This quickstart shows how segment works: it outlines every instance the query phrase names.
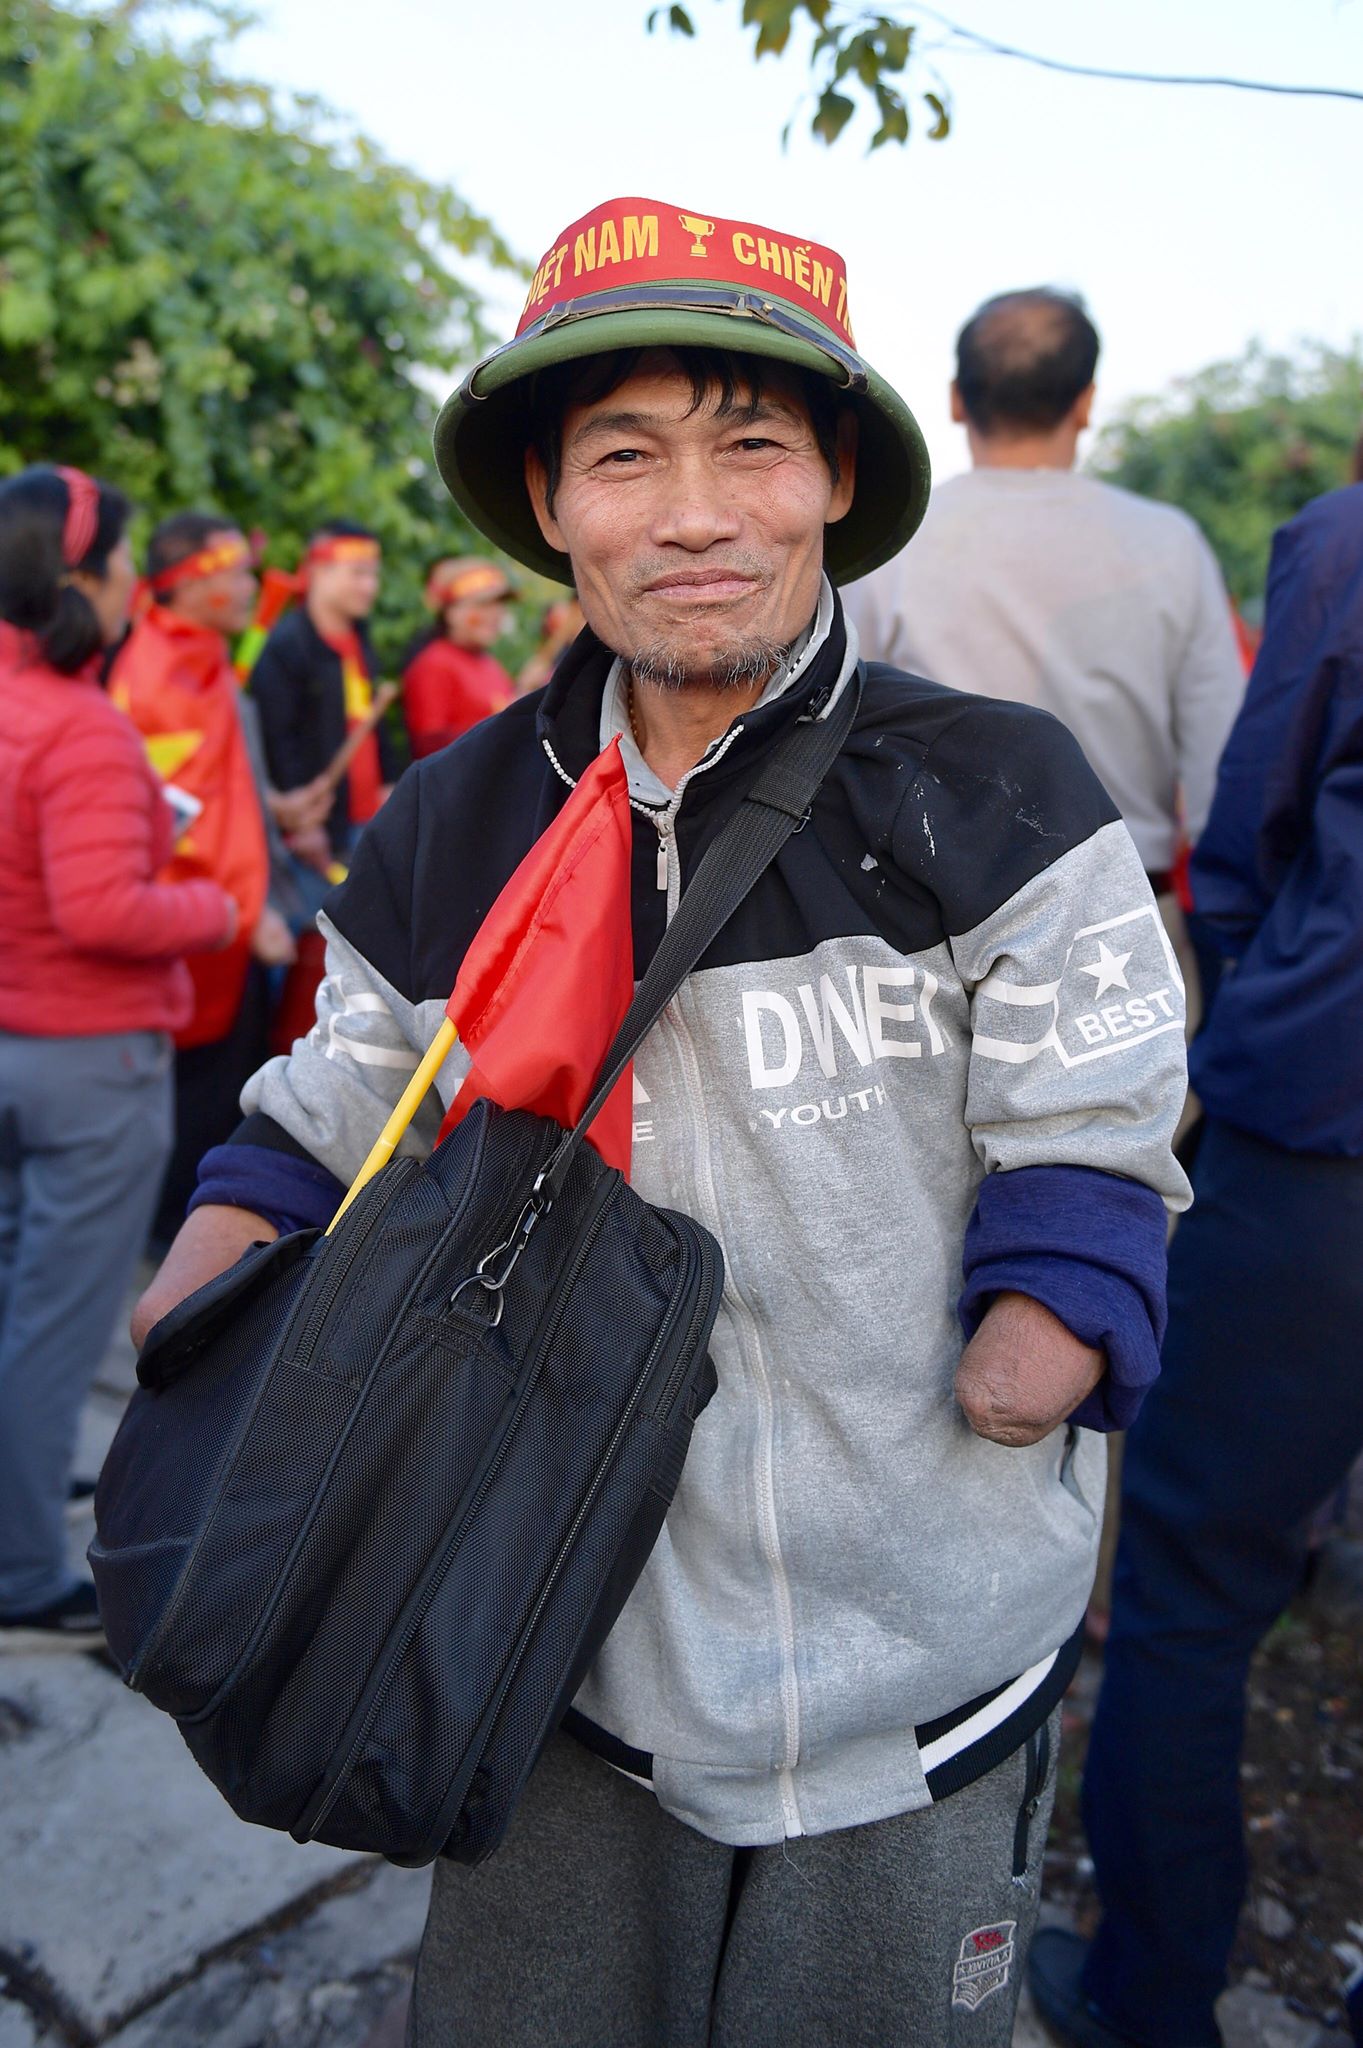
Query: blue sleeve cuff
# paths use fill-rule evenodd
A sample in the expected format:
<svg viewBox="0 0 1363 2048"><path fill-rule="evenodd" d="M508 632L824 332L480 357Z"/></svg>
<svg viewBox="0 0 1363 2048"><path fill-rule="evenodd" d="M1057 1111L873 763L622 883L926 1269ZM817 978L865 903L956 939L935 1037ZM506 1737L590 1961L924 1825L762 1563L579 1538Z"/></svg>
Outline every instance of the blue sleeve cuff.
<svg viewBox="0 0 1363 2048"><path fill-rule="evenodd" d="M257 1213L284 1234L307 1228L327 1228L345 1193L343 1185L319 1163L268 1146L228 1143L209 1150L200 1163L198 1186L188 1206L190 1211L207 1204L242 1207Z"/></svg>
<svg viewBox="0 0 1363 2048"><path fill-rule="evenodd" d="M958 1310L967 1339L973 1335L994 1296L1007 1290L1026 1294L1051 1310L1080 1341L1105 1351L1108 1363L1104 1378L1068 1419L1078 1426L1107 1431L1129 1428L1139 1412L1145 1393L1158 1376L1166 1318L1166 1224L1163 1200L1149 1187L1087 1168L1046 1166L990 1174L982 1184L965 1241L963 1260L965 1283Z"/></svg>

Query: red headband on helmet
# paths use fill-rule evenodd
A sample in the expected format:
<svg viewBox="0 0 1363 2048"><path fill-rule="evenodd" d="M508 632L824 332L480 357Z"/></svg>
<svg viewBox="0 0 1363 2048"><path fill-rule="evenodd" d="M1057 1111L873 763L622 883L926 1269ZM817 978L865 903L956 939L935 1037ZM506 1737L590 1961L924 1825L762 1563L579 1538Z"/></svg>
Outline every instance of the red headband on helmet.
<svg viewBox="0 0 1363 2048"><path fill-rule="evenodd" d="M68 503L63 532L63 560L68 569L75 569L88 553L95 539L99 520L99 486L89 475L73 467L59 466L57 470L67 489Z"/></svg>

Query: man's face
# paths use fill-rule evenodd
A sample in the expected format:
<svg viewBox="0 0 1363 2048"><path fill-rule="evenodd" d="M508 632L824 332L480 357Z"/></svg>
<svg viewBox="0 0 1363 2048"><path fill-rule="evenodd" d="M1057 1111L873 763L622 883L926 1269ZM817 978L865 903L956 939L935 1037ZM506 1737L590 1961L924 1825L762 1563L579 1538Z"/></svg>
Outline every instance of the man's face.
<svg viewBox="0 0 1363 2048"><path fill-rule="evenodd" d="M235 565L211 575L194 579L170 591L167 601L171 608L194 624L211 628L229 637L239 634L251 623L257 592L257 581L247 554ZM243 536L236 530L224 529L211 534L203 547L209 550L233 544L245 546Z"/></svg>
<svg viewBox="0 0 1363 2048"><path fill-rule="evenodd" d="M377 559L359 558L316 563L309 568L309 589L323 606L352 621L366 619L372 611L379 592L381 577L380 565Z"/></svg>
<svg viewBox="0 0 1363 2048"><path fill-rule="evenodd" d="M717 389L694 411L690 380L662 353L645 355L629 378L600 401L569 405L562 424L561 480L549 511L544 464L533 450L526 457L527 483L545 539L568 554L586 620L605 644L672 686L710 688L765 679L783 649L807 626L816 610L826 524L843 517L852 500L855 422L846 413L839 435L840 476L836 485L818 445L798 379L764 368L762 399L749 417L746 394L724 415Z"/></svg>
<svg viewBox="0 0 1363 2048"><path fill-rule="evenodd" d="M510 603L508 598L483 596L463 599L449 605L444 610L444 623L450 640L456 645L479 651L489 650L507 629L510 615Z"/></svg>

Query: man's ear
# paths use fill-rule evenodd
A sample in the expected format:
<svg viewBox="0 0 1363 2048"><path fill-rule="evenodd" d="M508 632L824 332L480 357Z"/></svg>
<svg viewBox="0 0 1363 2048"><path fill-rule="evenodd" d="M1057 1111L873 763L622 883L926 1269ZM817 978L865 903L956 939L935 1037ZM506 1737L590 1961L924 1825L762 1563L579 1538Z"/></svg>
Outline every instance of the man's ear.
<svg viewBox="0 0 1363 2048"><path fill-rule="evenodd" d="M526 488L542 535L550 546L562 553L567 553L567 545L561 530L549 507L548 473L537 448L528 447L524 459L524 476Z"/></svg>
<svg viewBox="0 0 1363 2048"><path fill-rule="evenodd" d="M851 407L844 407L837 416L836 445L838 464L838 480L833 486L825 523L832 524L842 519L851 507L855 488L859 422Z"/></svg>
<svg viewBox="0 0 1363 2048"><path fill-rule="evenodd" d="M1072 413L1072 419L1077 433L1089 429L1092 409L1096 394L1096 385L1092 381L1075 403Z"/></svg>
<svg viewBox="0 0 1363 2048"><path fill-rule="evenodd" d="M958 383L953 379L949 389L950 417L954 424L964 425L968 422Z"/></svg>

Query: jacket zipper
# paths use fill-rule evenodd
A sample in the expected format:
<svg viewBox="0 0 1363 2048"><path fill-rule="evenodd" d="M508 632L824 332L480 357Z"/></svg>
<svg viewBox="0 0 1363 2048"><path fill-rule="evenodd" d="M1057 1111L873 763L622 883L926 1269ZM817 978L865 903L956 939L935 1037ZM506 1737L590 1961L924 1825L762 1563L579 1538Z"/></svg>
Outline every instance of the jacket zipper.
<svg viewBox="0 0 1363 2048"><path fill-rule="evenodd" d="M775 1403L755 1317L730 1277L726 1290L739 1340L751 1370L758 1397L760 1435L754 1475L761 1551L771 1579L776 1602L780 1659L780 1692L785 1728L785 1742L779 1776L783 1820L789 1837L804 1833L791 1775L800 1754L800 1703L796 1670L793 1602L782 1553L776 1509L774 1466ZM710 1217L718 1219L719 1207L704 1141L704 1095L695 1050L681 1013L681 990L665 1012L678 1042L695 1113L698 1170Z"/></svg>
<svg viewBox="0 0 1363 2048"><path fill-rule="evenodd" d="M602 1178L566 1279L557 1287L554 1312L537 1343L520 1392L504 1425L493 1455L472 1498L444 1540L429 1581L396 1641L387 1648L371 1699L355 1709L362 1718L308 1828L307 1840L313 1838L336 1802L354 1766L386 1696L388 1684L421 1625L466 1534L500 1470L522 1416L536 1388L542 1368L566 1309L568 1299L595 1243L619 1184L619 1177L609 1173Z"/></svg>
<svg viewBox="0 0 1363 2048"><path fill-rule="evenodd" d="M593 1505L612 1468L620 1443L634 1418L659 1356L670 1340L681 1305L680 1300L673 1305L638 1376L625 1411L618 1422L588 1490L557 1553L532 1612L528 1618L499 1685L492 1721L471 1767L467 1759L461 1767L465 1793L498 1733L517 1676L530 1650L542 1615ZM686 1333L653 1414L665 1421L685 1373L696 1330L709 1298L712 1267L708 1248L700 1238L691 1241L697 1256L697 1282ZM438 1853L440 1842L433 1847L428 1835L421 1854ZM437 1828L445 1829L446 1794Z"/></svg>

